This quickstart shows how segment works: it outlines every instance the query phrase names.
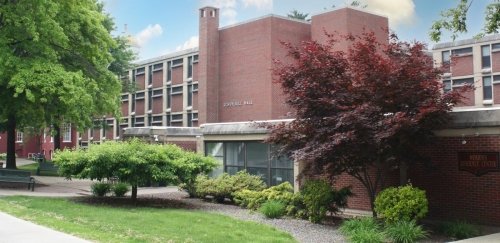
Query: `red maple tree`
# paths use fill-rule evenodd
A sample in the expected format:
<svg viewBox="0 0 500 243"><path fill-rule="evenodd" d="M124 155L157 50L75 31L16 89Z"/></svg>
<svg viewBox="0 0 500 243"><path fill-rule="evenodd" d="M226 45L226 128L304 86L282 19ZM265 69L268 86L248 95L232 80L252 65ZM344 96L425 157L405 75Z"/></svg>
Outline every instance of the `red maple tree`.
<svg viewBox="0 0 500 243"><path fill-rule="evenodd" d="M333 176L346 173L354 177L364 185L370 198L372 207L376 194L384 184L385 173L391 168L399 167L401 171L401 181L405 183L407 166L422 159L417 146L430 140L433 135L433 130L443 128L450 120L449 113L454 105L462 99L461 90L454 90L444 93L440 77L442 69L434 67L433 59L425 50L425 45L419 42L410 43L399 41L395 35L391 35L388 42L379 42L373 33L366 33L359 36L348 36L338 37L329 34L329 41L326 45L315 42L303 42L299 47L284 43L293 61L282 62L276 59L277 68L273 70L287 97L286 101L296 112L296 118L291 122L273 126L268 142L281 145L281 152L291 154L293 158L305 164L303 174L320 174ZM334 46L340 41L349 41L351 45L348 51L337 51Z"/></svg>

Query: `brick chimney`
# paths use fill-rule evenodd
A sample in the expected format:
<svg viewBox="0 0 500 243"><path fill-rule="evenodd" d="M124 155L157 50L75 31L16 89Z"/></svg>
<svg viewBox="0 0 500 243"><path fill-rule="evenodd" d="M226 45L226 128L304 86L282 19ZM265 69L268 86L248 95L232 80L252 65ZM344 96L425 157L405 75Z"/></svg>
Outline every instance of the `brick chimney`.
<svg viewBox="0 0 500 243"><path fill-rule="evenodd" d="M219 122L219 93L218 95L219 80L219 9L212 7L204 7L200 9L199 16L199 71L198 76L199 86L198 90L199 94L198 100L200 101L198 110L199 114L199 124Z"/></svg>

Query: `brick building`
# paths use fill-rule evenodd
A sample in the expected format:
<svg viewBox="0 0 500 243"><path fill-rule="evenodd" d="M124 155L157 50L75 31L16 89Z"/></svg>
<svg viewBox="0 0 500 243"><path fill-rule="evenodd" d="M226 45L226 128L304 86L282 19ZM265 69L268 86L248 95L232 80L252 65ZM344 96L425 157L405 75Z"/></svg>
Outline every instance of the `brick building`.
<svg viewBox="0 0 500 243"><path fill-rule="evenodd" d="M143 138L152 142L172 143L213 156L220 162L220 166L213 174L225 172L232 173L243 169L262 176L270 186L289 180L298 188L296 177L301 166L287 158L276 158L272 157L273 146L262 143L268 131L253 121L272 122L283 122L293 118L293 111L284 104L284 97L279 85L273 82L273 59L286 60L286 50L281 47L280 40L294 44L311 40L322 42L326 39L324 32L331 32L359 34L365 31L374 31L380 40L387 40L388 18L356 9L344 8L313 15L310 22L302 21L274 15L270 15L223 28L219 28L219 9L206 6L199 11L199 48L191 49L137 62L136 67L122 76L131 81L136 91L122 94L122 118L118 121L109 116L95 121L95 128L79 134L69 126L64 126L63 147L86 146L108 140L117 140L130 136ZM410 169L409 177L413 184L426 190L430 201L430 217L467 219L481 223L498 224L500 220L500 199L498 163L498 154L500 150L500 114L496 109L500 104L500 76L500 35L481 39L439 44L434 47L433 54L436 63L453 62L450 71L443 78L444 92L467 83L473 83L477 89L466 94L467 99L454 110L454 121L448 130L437 131L438 137L435 143L423 149L431 158L432 168L417 165ZM50 158L53 146L49 136L19 139L18 155L24 157L33 152L43 152ZM342 175L337 183L344 185L352 185L356 195L350 199L349 206L358 209L369 209L369 202L364 189L355 179ZM487 158L485 169L460 164L468 158L483 158ZM389 180L388 185L397 184L400 180L396 172ZM336 46L343 51L349 48L349 42L343 42ZM0 151L5 151L5 138L0 140Z"/></svg>

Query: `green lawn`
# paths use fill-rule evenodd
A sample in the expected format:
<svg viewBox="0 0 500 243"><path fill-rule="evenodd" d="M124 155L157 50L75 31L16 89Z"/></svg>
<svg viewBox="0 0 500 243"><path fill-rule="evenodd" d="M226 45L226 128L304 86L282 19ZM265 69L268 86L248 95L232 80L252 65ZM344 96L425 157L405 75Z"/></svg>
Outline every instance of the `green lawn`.
<svg viewBox="0 0 500 243"><path fill-rule="evenodd" d="M141 207L115 207L77 203L70 199L12 196L0 198L0 210L18 217L93 241L106 242L296 242L290 235L265 225L238 220L222 215L193 210L175 209L165 209Z"/></svg>

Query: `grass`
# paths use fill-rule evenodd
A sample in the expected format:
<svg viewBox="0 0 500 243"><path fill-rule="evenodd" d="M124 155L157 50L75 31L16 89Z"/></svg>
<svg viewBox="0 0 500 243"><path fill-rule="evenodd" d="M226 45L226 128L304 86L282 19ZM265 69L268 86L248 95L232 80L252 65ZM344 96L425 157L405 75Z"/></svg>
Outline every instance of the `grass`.
<svg viewBox="0 0 500 243"><path fill-rule="evenodd" d="M235 219L221 215L199 211L180 209L166 209L143 207L113 207L102 205L91 205L74 202L70 199L50 198L40 198L20 196L0 197L0 209L6 213L86 239L93 241L106 242L295 242L292 236L265 225Z"/></svg>
<svg viewBox="0 0 500 243"><path fill-rule="evenodd" d="M480 235L480 231L478 227L474 225L468 223L464 221L455 221L451 222L445 222L440 225L438 230L447 236L458 240L470 238L475 237Z"/></svg>
<svg viewBox="0 0 500 243"><path fill-rule="evenodd" d="M25 165L16 167L20 170L29 171L30 171L32 175L36 175L36 172L38 168L38 163L35 162L35 163ZM40 174L42 176L59 176L57 172L53 171L41 171Z"/></svg>

